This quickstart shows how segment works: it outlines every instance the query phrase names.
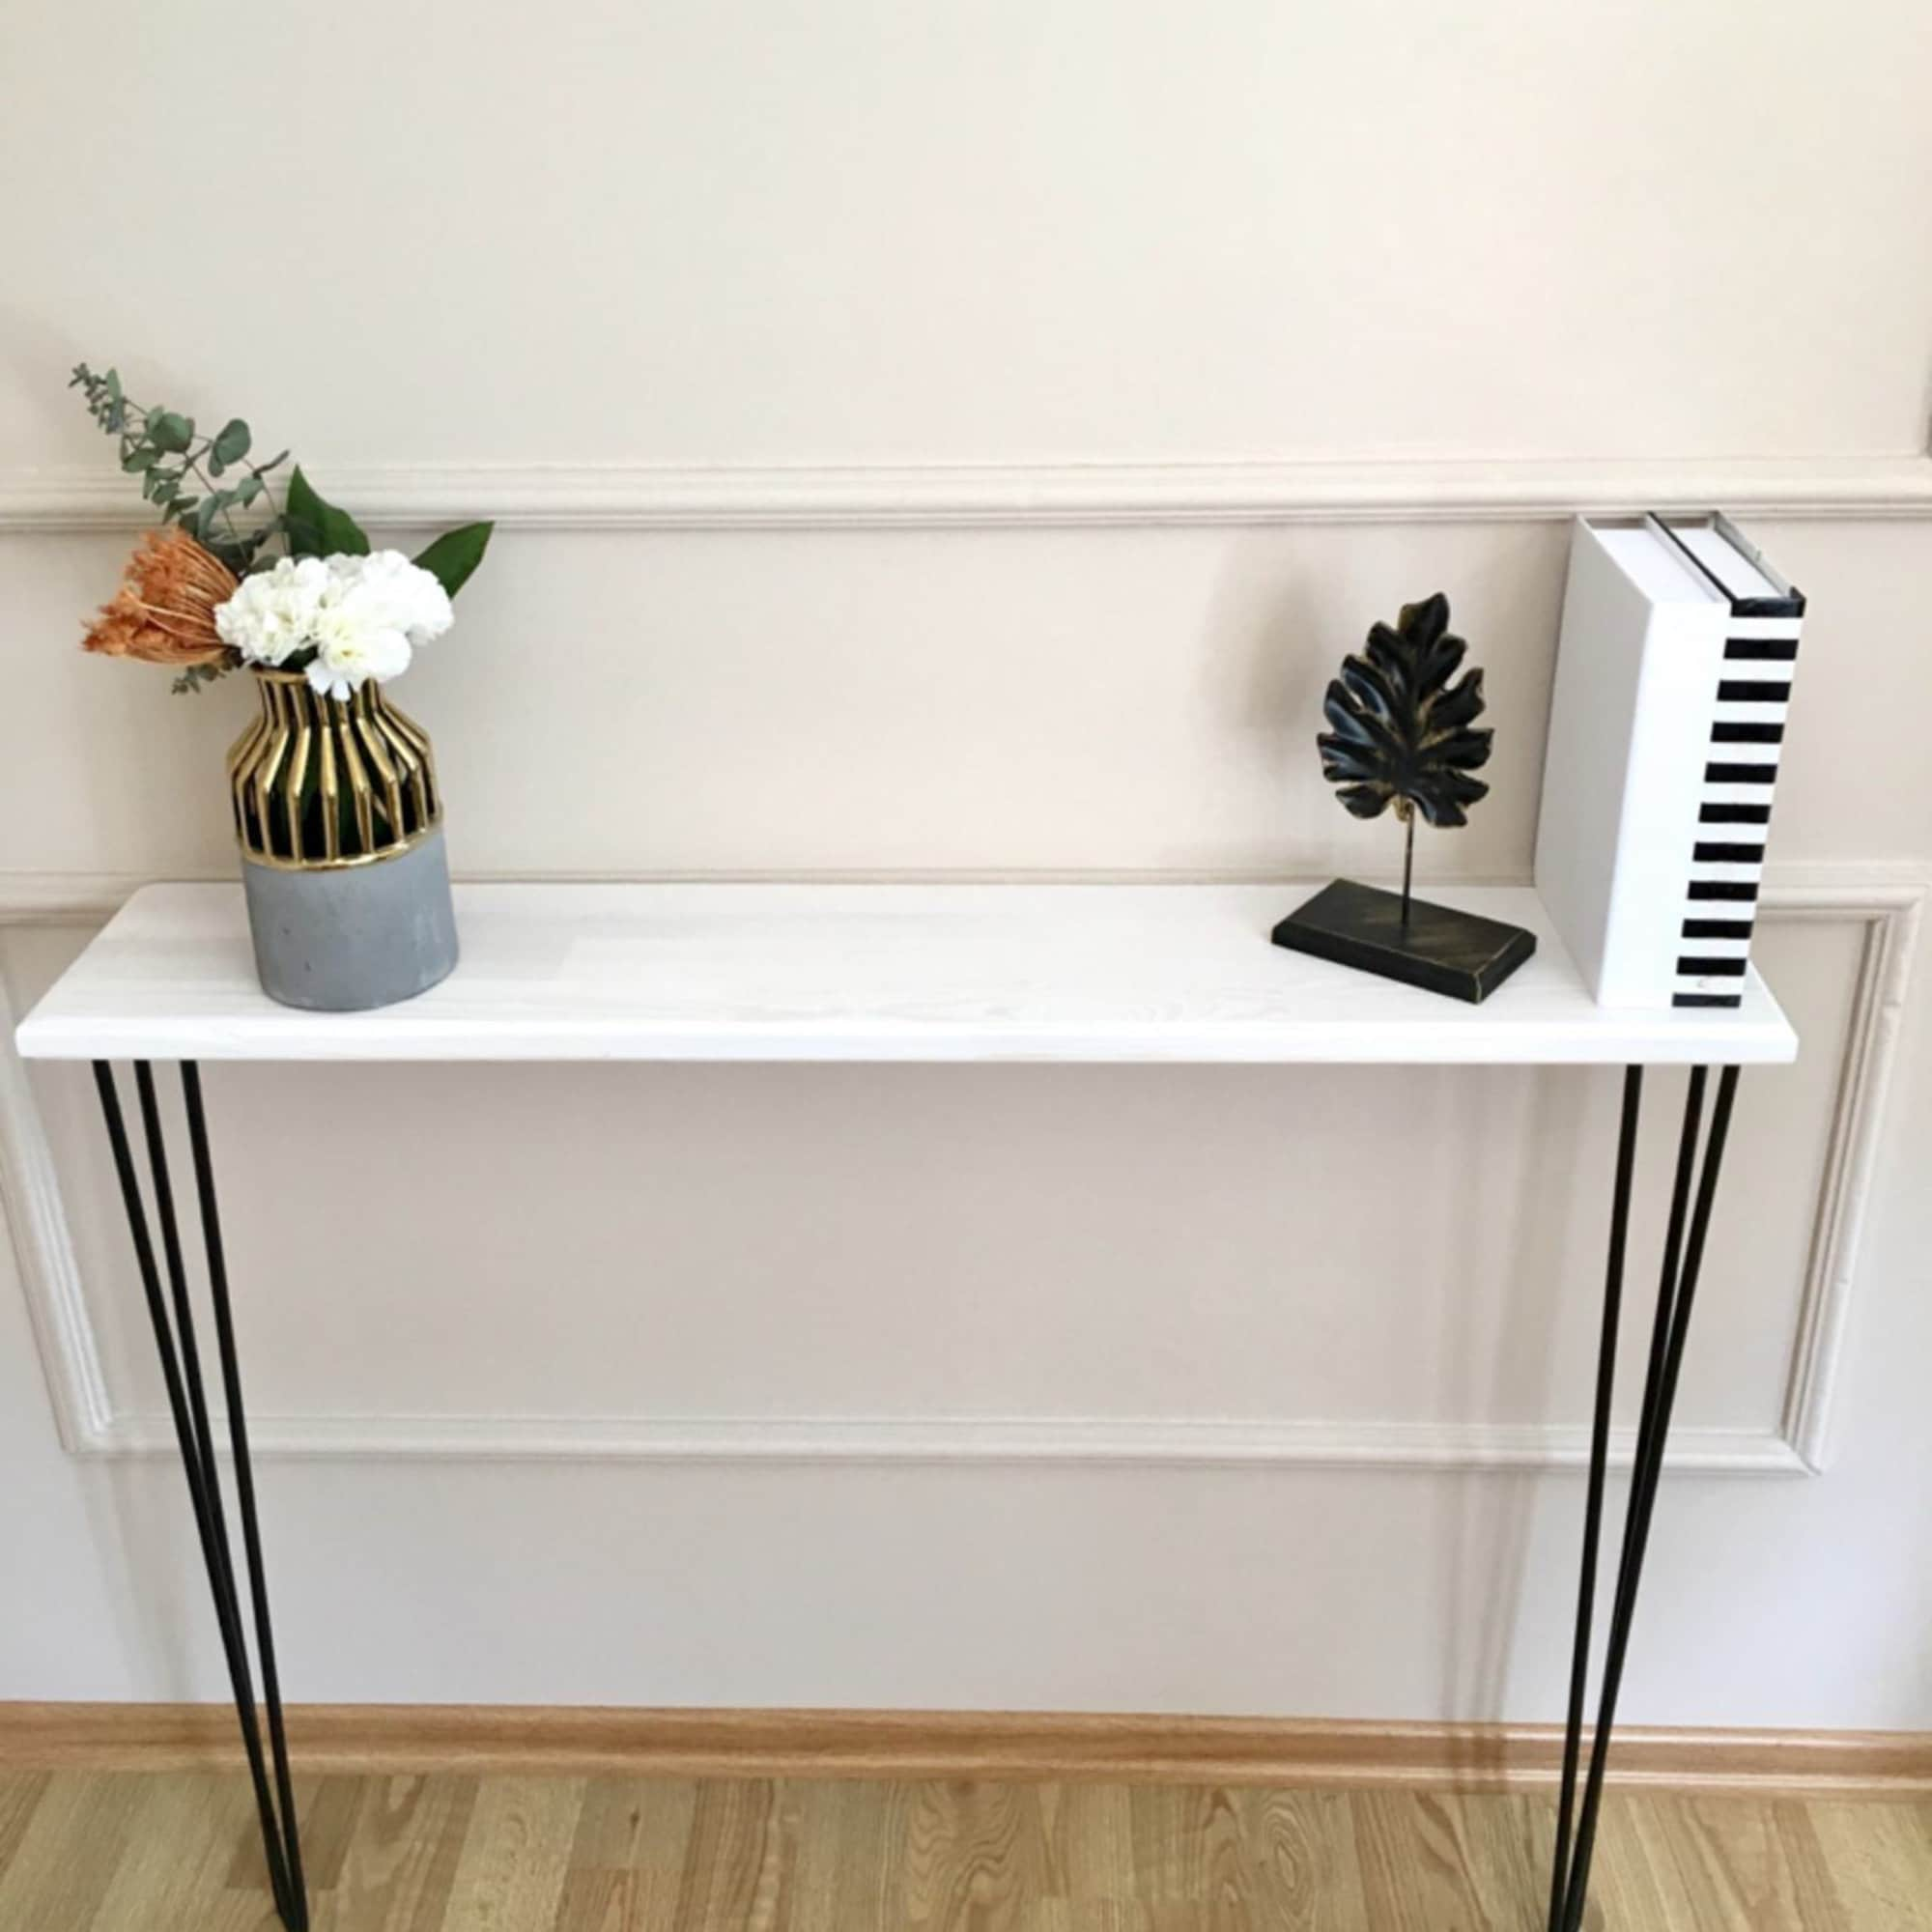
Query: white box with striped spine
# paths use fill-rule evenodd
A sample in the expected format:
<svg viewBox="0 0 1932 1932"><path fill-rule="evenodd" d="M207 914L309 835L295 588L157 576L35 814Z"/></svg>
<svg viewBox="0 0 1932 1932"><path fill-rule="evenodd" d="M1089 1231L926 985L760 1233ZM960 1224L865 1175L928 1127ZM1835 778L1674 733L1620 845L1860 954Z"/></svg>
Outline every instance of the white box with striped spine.
<svg viewBox="0 0 1932 1932"><path fill-rule="evenodd" d="M1631 1008L1732 1007L1741 1004L1804 601L1724 519L1717 516L1580 519L1575 524L1551 708L1535 863L1536 890L1599 1003Z"/></svg>

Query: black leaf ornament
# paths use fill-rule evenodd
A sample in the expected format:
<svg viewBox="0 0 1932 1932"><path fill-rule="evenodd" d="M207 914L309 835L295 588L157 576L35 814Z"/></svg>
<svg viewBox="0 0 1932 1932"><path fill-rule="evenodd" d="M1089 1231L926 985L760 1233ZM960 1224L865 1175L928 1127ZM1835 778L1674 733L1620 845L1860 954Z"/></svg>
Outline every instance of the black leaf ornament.
<svg viewBox="0 0 1932 1932"><path fill-rule="evenodd" d="M1473 1003L1486 999L1535 952L1535 936L1528 928L1411 896L1417 817L1437 828L1460 827L1490 787L1474 775L1491 757L1492 731L1473 723L1485 711L1482 671L1472 668L1459 677L1466 643L1449 631L1449 600L1438 593L1402 608L1396 626L1375 623L1360 653L1349 655L1323 696L1327 729L1317 736L1323 774L1350 813L1368 820L1392 808L1405 830L1401 894L1343 879L1335 880L1276 923L1270 936L1278 946Z"/></svg>
<svg viewBox="0 0 1932 1932"><path fill-rule="evenodd" d="M1350 654L1325 694L1323 709L1329 729L1317 736L1324 776L1339 788L1339 799L1352 815L1371 819L1392 806L1405 825L1418 812L1433 827L1456 827L1466 823L1466 807L1487 796L1488 784L1472 776L1491 756L1492 731L1470 726L1486 708L1479 668L1452 683L1467 650L1464 640L1449 632L1450 607L1443 594L1403 607L1396 627L1375 623L1361 654Z"/></svg>

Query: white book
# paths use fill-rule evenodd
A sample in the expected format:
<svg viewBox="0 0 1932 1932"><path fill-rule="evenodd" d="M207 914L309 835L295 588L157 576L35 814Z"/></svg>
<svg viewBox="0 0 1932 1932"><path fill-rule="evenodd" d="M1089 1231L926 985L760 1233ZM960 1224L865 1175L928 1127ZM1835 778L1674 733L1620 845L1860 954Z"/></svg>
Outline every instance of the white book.
<svg viewBox="0 0 1932 1932"><path fill-rule="evenodd" d="M1586 982L1606 1007L1736 1007L1742 1000L1804 601L1721 516L1701 518L1580 518L1574 528L1548 733L1535 865L1536 889Z"/></svg>

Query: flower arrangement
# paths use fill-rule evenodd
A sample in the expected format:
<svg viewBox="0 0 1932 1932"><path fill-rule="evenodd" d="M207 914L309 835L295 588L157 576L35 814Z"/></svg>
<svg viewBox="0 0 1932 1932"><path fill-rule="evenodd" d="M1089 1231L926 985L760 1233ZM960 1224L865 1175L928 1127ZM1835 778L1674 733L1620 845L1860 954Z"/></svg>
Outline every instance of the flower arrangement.
<svg viewBox="0 0 1932 1932"><path fill-rule="evenodd" d="M173 690L189 693L242 665L302 672L318 695L346 700L370 680L389 680L408 668L415 649L450 629L451 600L481 561L494 526L482 521L444 533L413 559L395 550L375 551L353 516L322 498L298 464L279 500L272 479L290 452L257 464L248 423L234 417L213 436L197 436L194 417L127 398L117 370L97 374L82 363L71 376L98 426L118 440L121 464L160 512L163 528L149 531L125 568L122 586L88 626L85 649L167 666L178 672Z"/></svg>

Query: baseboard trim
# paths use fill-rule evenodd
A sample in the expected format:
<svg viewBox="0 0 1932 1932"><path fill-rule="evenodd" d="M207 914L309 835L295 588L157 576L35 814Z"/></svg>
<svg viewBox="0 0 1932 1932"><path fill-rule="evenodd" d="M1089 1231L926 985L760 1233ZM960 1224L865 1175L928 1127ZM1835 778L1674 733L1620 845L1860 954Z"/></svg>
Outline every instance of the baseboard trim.
<svg viewBox="0 0 1932 1932"><path fill-rule="evenodd" d="M289 1710L291 1751L301 1773L397 1775L422 1773L736 1777L1064 1779L1350 1788L1388 1786L1484 1792L1551 1786L1559 1775L1562 1736L1557 1726L1136 1715L816 1710L621 1709L594 1707L332 1705ZM1621 1786L1723 1793L1909 1797L1932 1792L1932 1733L1632 1728L1618 1732L1610 1765ZM224 1705L0 1703L0 1774L43 1770L168 1770L236 1768L242 1759L232 1712Z"/></svg>

